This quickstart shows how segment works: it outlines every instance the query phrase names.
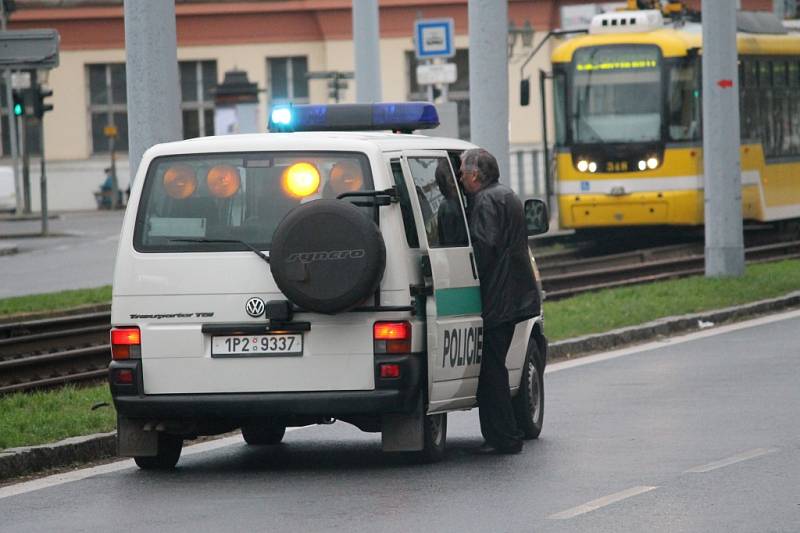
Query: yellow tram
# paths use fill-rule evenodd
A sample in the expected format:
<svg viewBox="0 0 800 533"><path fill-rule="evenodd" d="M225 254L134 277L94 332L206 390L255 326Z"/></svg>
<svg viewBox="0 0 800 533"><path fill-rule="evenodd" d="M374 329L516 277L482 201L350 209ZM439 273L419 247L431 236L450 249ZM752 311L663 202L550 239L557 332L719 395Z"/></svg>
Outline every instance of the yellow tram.
<svg viewBox="0 0 800 533"><path fill-rule="evenodd" d="M561 227L581 229L656 226L699 226L704 220L701 94L702 27L699 22L665 19L659 10L609 12L594 17L588 35L572 38L559 45L552 53L556 136L555 141L556 192ZM778 20L765 14L741 14L738 37L739 79L731 81L740 94L741 130L742 206L745 219L767 222L800 217L800 34L787 34Z"/></svg>

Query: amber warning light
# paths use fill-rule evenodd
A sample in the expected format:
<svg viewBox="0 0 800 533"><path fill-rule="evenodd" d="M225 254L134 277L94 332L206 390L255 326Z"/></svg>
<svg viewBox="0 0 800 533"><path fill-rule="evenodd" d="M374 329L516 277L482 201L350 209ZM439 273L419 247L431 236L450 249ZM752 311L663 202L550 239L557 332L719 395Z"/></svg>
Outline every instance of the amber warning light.
<svg viewBox="0 0 800 533"><path fill-rule="evenodd" d="M167 169L163 177L163 183L165 191L171 197L177 199L183 199L187 198L193 194L197 188L197 178L192 167L187 165L175 165Z"/></svg>
<svg viewBox="0 0 800 533"><path fill-rule="evenodd" d="M288 167L284 172L282 178L282 186L285 192L295 198L303 198L316 193L319 188L320 182L320 175L318 169L313 164L305 162L298 162Z"/></svg>

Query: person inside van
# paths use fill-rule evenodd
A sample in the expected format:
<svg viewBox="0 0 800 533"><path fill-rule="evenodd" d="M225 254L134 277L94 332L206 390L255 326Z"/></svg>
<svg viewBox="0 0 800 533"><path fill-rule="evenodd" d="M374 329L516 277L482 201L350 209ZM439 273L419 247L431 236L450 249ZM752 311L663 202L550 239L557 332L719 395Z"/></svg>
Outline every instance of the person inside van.
<svg viewBox="0 0 800 533"><path fill-rule="evenodd" d="M435 180L443 198L437 210L437 228L439 239L439 244L443 246L468 246L468 240L459 204L458 192L454 183L450 177L451 173L447 158L439 161L435 173Z"/></svg>

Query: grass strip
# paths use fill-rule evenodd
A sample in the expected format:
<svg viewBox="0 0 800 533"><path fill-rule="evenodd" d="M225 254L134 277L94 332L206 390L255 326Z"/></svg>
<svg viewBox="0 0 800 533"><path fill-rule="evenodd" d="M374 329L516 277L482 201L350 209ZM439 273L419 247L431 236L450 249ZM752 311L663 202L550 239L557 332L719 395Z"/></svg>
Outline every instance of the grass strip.
<svg viewBox="0 0 800 533"><path fill-rule="evenodd" d="M62 310L92 304L108 304L111 299L111 285L97 288L72 290L50 293L0 299L0 317L27 313Z"/></svg>
<svg viewBox="0 0 800 533"><path fill-rule="evenodd" d="M0 449L54 442L64 438L114 430L116 424L113 406L90 409L95 405L102 402L111 402L109 387L105 384L87 387L78 387L70 385L58 389L29 393L16 393L0 397Z"/></svg>
<svg viewBox="0 0 800 533"><path fill-rule="evenodd" d="M732 306L779 296L800 289L800 261L794 260L748 266L744 277L708 279L702 276L588 293L559 301L545 302L546 332L551 341L574 337L642 323L660 318ZM64 438L112 430L115 426L113 406L92 411L91 407L99 402L111 402L107 384L88 387L67 386L62 389L32 393L17 393L0 398L0 449L53 442ZM25 311L55 309L58 302L70 302L66 307L90 303L107 303L110 298L110 287L84 291L65 291L74 294L67 299L53 299L51 294L32 297L48 303L47 307L26 307ZM7 300L0 300L0 309L7 309Z"/></svg>
<svg viewBox="0 0 800 533"><path fill-rule="evenodd" d="M545 331L551 341L607 331L622 327L640 324L661 318L723 308L781 296L800 289L800 260L787 260L778 262L748 265L744 276L737 278L708 278L698 276L635 286L610 289L578 295L567 299L544 303Z"/></svg>

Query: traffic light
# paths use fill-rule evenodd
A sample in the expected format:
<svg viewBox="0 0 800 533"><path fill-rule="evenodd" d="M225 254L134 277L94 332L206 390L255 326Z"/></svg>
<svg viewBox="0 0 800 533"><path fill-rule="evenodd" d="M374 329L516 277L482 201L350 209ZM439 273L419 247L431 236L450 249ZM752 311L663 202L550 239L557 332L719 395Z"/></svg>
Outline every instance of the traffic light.
<svg viewBox="0 0 800 533"><path fill-rule="evenodd" d="M24 95L21 93L13 90L12 94L13 112L14 116L21 116L25 114Z"/></svg>
<svg viewBox="0 0 800 533"><path fill-rule="evenodd" d="M45 102L45 98L51 97L53 93L52 89L47 89L41 86L39 86L37 91L33 95L33 115L36 117L41 119L45 113L53 109L53 105Z"/></svg>
<svg viewBox="0 0 800 533"><path fill-rule="evenodd" d="M348 83L346 79L342 79L337 76L332 78L328 80L327 85L329 90L328 93L329 97L335 99L338 103L340 95L340 92L348 88Z"/></svg>

